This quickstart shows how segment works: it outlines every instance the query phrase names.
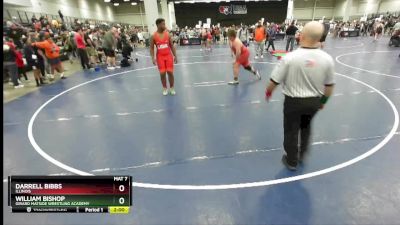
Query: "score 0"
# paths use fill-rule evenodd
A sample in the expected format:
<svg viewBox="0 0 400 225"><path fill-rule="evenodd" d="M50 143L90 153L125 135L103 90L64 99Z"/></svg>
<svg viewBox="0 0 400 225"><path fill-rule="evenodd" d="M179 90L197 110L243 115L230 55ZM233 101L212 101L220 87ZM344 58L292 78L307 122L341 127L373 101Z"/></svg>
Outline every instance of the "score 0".
<svg viewBox="0 0 400 225"><path fill-rule="evenodd" d="M114 194L120 195L122 194L126 195L125 194L129 195L130 191L129 192L130 184L130 177L128 176L115 176L114 179ZM123 196L120 196L118 199L118 204L121 205L126 205L126 200L130 201Z"/></svg>

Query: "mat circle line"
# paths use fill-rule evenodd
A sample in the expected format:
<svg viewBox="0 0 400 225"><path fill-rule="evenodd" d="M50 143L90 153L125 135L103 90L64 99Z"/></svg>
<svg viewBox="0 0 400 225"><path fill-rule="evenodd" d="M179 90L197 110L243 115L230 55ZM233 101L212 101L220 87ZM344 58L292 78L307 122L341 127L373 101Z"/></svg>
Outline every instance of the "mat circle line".
<svg viewBox="0 0 400 225"><path fill-rule="evenodd" d="M220 190L246 188L259 187L296 181L318 176L332 172L347 167L360 161L370 156L380 150L395 134L399 126L399 114L394 104L389 98L376 88L355 78L343 74L335 73L338 75L350 79L371 89L378 93L390 106L394 115L394 120L392 128L386 137L379 143L366 152L354 158L342 163L320 170L304 174L277 179L254 182L228 184L208 185L184 185L162 184L150 183L132 182L132 187L137 187L155 189L178 190ZM58 94L47 101L36 110L32 116L29 122L27 131L29 140L35 151L45 159L58 167L68 171L74 174L81 175L94 176L94 174L71 167L55 159L44 151L37 143L33 135L33 125L36 118L42 109L46 107L49 103L68 92L90 83L111 77L124 74L135 71L141 71L155 68L154 66L131 70L130 70L108 75L85 82L74 86ZM221 63L231 63L229 62L193 62L191 63L182 63L176 65L210 64Z"/></svg>

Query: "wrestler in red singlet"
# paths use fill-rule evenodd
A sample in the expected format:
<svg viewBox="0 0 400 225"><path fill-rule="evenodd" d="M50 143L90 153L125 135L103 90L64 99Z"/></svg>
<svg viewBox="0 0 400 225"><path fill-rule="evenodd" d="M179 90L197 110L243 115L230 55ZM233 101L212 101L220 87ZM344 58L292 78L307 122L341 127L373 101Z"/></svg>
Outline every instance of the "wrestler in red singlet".
<svg viewBox="0 0 400 225"><path fill-rule="evenodd" d="M241 48L241 53L239 58L236 59L236 63L243 66L244 67L246 67L250 65L249 58L250 53L247 47L243 44L242 43L240 50ZM234 55L236 55L236 49L232 44L231 49Z"/></svg>
<svg viewBox="0 0 400 225"><path fill-rule="evenodd" d="M170 39L169 35L167 31L165 31L161 34L157 33L159 32L154 32L153 36L153 40L157 50L156 58L157 62L157 65L159 69L160 73L171 72L173 72L174 65L173 62L173 56L171 50Z"/></svg>
<svg viewBox="0 0 400 225"><path fill-rule="evenodd" d="M240 65L242 65L245 69L249 71L261 81L261 77L258 71L253 68L250 64L249 59L250 53L248 49L240 40L236 35L236 31L234 30L229 30L228 33L229 42L233 56L235 60L233 67L234 73L234 80L228 83L228 84L235 85L239 84L238 78L239 74Z"/></svg>
<svg viewBox="0 0 400 225"><path fill-rule="evenodd" d="M163 95L168 95L167 83L166 78L166 73L168 73L168 78L170 86L170 89L169 93L174 96L176 93L174 89L174 77L173 72L174 66L174 62L177 63L177 59L175 46L173 44L172 40L170 36L166 30L165 21L164 19L157 19L156 22L157 27L157 31L153 35L150 42L150 54L152 58L154 66L157 64L160 73L163 90ZM155 58L154 49L155 45L157 49L157 53Z"/></svg>

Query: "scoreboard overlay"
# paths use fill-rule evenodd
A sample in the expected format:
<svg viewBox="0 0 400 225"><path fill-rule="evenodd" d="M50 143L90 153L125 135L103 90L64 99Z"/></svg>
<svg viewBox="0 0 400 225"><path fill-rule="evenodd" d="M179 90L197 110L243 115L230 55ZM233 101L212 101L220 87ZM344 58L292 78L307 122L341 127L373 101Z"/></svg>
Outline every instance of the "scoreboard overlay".
<svg viewBox="0 0 400 225"><path fill-rule="evenodd" d="M132 206L132 176L122 176L8 176L8 204L14 213L129 213L130 206Z"/></svg>

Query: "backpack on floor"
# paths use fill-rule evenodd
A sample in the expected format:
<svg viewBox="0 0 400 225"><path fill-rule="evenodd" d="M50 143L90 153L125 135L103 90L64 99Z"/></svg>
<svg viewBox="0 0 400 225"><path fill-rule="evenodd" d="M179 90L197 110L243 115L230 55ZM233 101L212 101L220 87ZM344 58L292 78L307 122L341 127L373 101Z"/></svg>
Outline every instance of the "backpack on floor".
<svg viewBox="0 0 400 225"><path fill-rule="evenodd" d="M131 65L128 60L127 58L123 58L121 61L120 66L123 67L127 67L131 66Z"/></svg>

